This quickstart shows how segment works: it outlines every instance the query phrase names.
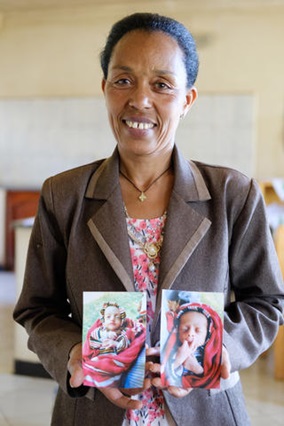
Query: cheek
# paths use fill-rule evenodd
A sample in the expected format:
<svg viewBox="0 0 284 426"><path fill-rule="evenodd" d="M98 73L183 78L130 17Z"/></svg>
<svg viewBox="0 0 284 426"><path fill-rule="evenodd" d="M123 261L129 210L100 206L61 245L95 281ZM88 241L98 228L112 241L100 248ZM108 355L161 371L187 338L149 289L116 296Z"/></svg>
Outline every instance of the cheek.
<svg viewBox="0 0 284 426"><path fill-rule="evenodd" d="M198 337L200 342L203 344L204 343L205 343L206 338L206 334L202 334L204 335L201 335Z"/></svg>

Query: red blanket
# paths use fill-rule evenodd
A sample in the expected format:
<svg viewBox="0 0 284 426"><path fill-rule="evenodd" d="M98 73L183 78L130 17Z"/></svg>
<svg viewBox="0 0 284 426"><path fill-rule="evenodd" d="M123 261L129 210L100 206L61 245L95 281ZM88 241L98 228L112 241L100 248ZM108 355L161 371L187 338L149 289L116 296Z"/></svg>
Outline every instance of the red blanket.
<svg viewBox="0 0 284 426"><path fill-rule="evenodd" d="M90 336L93 330L103 324L98 319L88 331L83 347L83 354L82 365L85 377L84 384L88 386L99 387L119 387L123 374L126 373L137 358L141 350L145 346L146 332L145 327L140 323L135 323L128 319L127 322L128 326L126 329L127 336L131 343L129 347L117 354L115 353L98 354L98 350L90 348L89 342ZM144 377L141 378L143 384Z"/></svg>
<svg viewBox="0 0 284 426"><path fill-rule="evenodd" d="M162 353L162 361L161 378L164 386L172 385L187 388L194 388L199 387L207 389L218 388L220 387L220 375L222 348L222 342L223 328L222 321L217 312L207 305L198 303L191 303L180 306L176 321L177 323L175 327L169 336ZM208 335L204 346L203 361L202 365L204 370L202 374L198 375L192 373L184 375L178 378L173 373L172 365L174 361L174 356L176 353L180 344L178 336L178 319L183 312L191 311L191 310L204 313L208 320Z"/></svg>

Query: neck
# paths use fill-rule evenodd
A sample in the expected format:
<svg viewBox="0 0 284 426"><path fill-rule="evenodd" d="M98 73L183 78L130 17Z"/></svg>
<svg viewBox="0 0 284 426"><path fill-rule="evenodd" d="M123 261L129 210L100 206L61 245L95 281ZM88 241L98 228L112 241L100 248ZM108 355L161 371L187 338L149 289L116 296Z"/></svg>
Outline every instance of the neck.
<svg viewBox="0 0 284 426"><path fill-rule="evenodd" d="M171 153L167 153L167 155L160 156L156 158L139 157L134 159L125 158L120 155L120 169L121 173L133 182L136 186L142 190L145 190L155 179L166 171L171 167Z"/></svg>

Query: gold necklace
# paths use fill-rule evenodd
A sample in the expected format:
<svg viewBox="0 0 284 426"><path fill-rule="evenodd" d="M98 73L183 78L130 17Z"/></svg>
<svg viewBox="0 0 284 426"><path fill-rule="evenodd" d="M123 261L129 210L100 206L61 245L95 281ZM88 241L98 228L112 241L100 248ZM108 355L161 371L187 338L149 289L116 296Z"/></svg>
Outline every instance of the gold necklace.
<svg viewBox="0 0 284 426"><path fill-rule="evenodd" d="M149 267L150 270L154 269L155 267L154 263L161 249L163 241L163 229L161 235L161 236L159 240L155 242L148 242L145 236L145 242L141 241L141 236L143 239L143 236L137 231L135 227L132 223L128 223L127 230L127 232L132 241L136 243L144 252L150 260L151 261ZM124 208L126 216L130 218L127 211L126 206ZM167 213L168 212L165 212L162 217L166 217Z"/></svg>
<svg viewBox="0 0 284 426"><path fill-rule="evenodd" d="M156 178L150 184L146 189L142 190L136 186L134 182L130 179L120 170L119 171L119 172L128 182L132 184L132 185L136 190L140 192L140 194L138 197L139 201L144 202L147 198L146 194L145 194L153 185L155 183L172 167L170 166L165 170Z"/></svg>
<svg viewBox="0 0 284 426"><path fill-rule="evenodd" d="M128 228L128 234L131 239L140 246L149 259L152 260L156 259L160 251L163 241L163 237L162 235L158 242L153 242L145 241L144 243L137 238L135 236Z"/></svg>

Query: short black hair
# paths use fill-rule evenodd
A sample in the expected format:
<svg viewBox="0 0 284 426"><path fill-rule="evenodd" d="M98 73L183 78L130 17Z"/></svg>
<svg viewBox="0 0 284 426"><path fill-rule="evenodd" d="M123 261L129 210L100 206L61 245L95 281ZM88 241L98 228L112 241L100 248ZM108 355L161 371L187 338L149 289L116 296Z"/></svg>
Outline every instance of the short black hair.
<svg viewBox="0 0 284 426"><path fill-rule="evenodd" d="M122 37L131 31L140 30L151 32L159 31L164 33L176 40L183 53L185 67L187 78L187 87L189 88L193 86L197 77L199 65L199 61L194 38L187 28L179 22L171 18L157 14L149 13L134 13L118 21L113 25L106 41L105 47L101 53L100 60L104 78L107 80L109 63L115 46Z"/></svg>

